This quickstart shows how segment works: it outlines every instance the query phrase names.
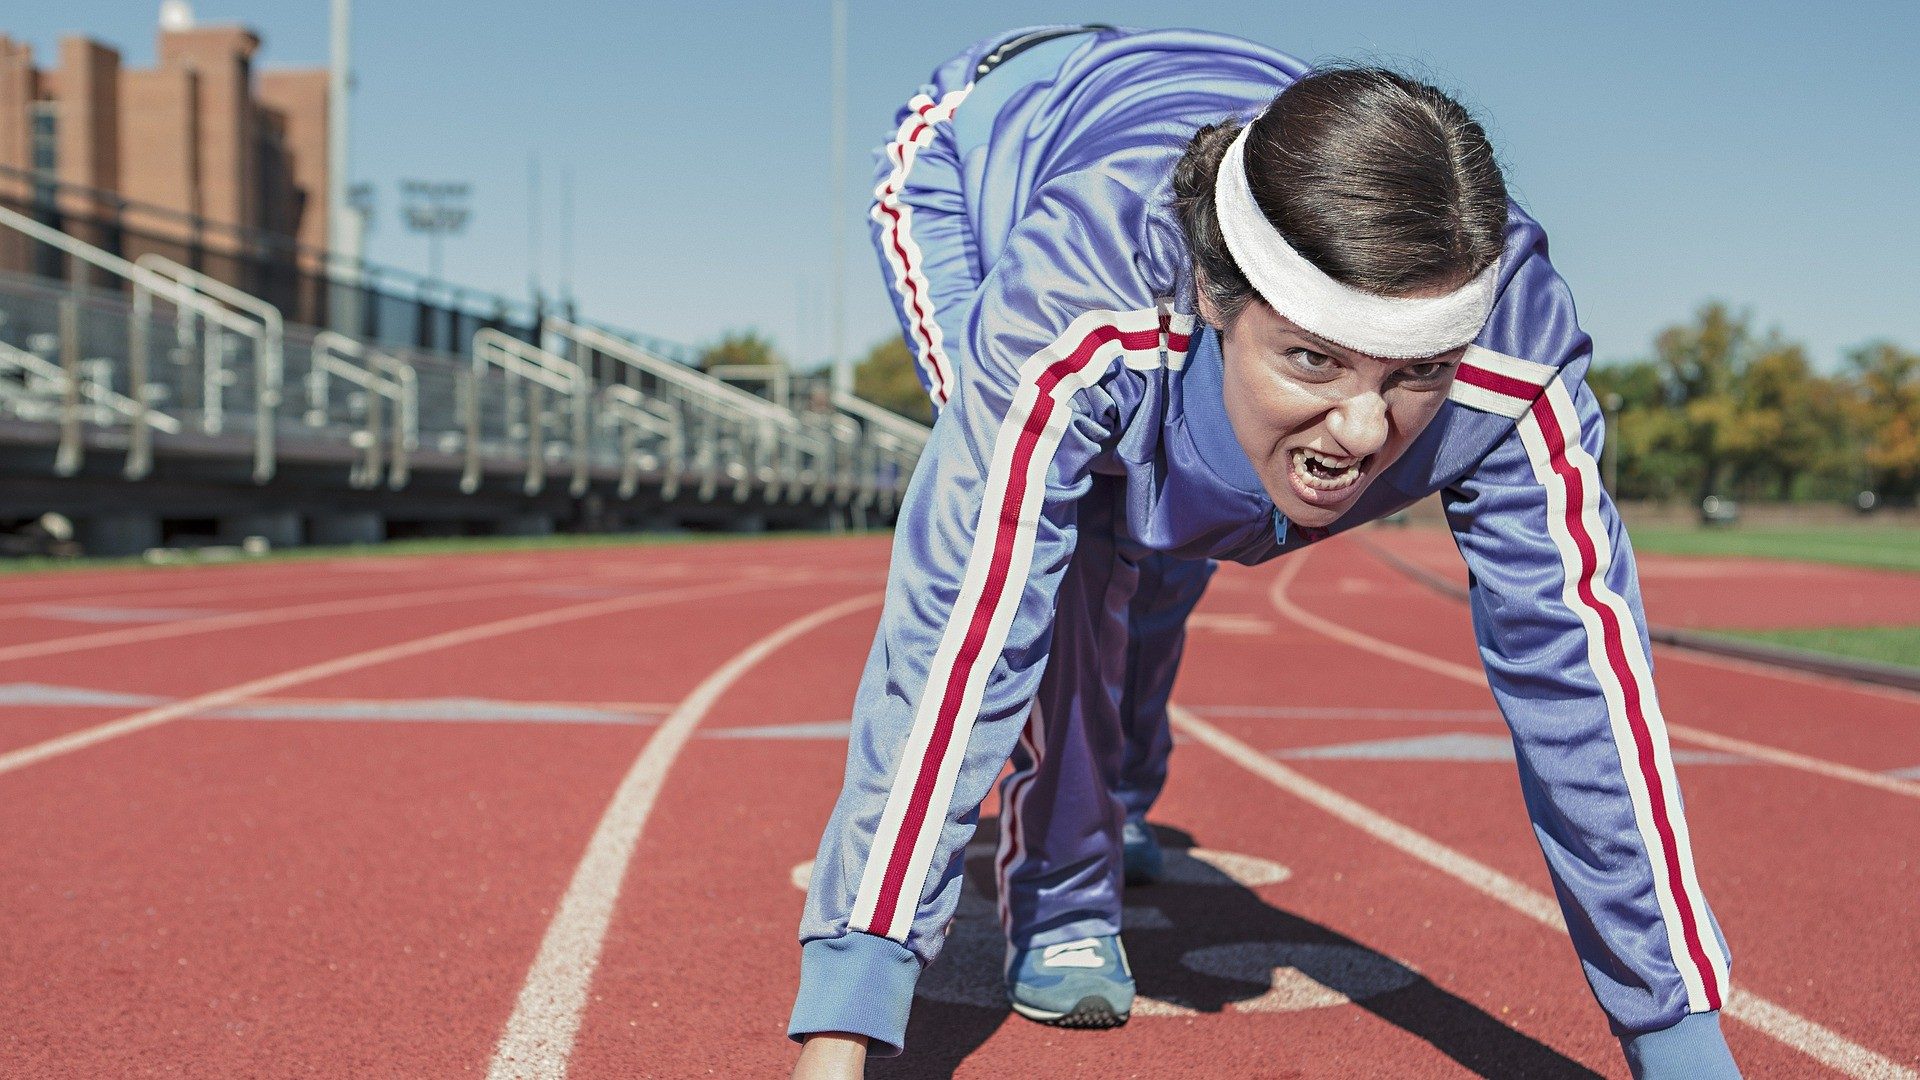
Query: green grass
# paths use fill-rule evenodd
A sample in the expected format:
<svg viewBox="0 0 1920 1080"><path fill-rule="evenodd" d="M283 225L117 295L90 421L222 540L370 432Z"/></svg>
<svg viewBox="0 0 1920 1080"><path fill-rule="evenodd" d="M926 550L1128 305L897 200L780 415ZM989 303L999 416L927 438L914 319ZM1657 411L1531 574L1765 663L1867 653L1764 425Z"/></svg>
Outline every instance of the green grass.
<svg viewBox="0 0 1920 1080"><path fill-rule="evenodd" d="M1843 657L1875 661L1920 668L1920 626L1882 626L1878 627L1845 627L1762 630L1721 630L1713 632L1719 635L1810 650Z"/></svg>
<svg viewBox="0 0 1920 1080"><path fill-rule="evenodd" d="M181 561L154 565L142 557L65 559L38 557L0 559L0 575L27 572L89 571L105 569L149 570L220 565L242 566L274 561L445 554L481 554L494 552L636 547L742 542L757 539L872 535L860 532L834 533L798 530L773 533L712 533L708 532L562 535L523 537L466 537L399 540L367 545L298 547L276 550L263 555L215 559L196 558L190 550Z"/></svg>
<svg viewBox="0 0 1920 1080"><path fill-rule="evenodd" d="M1709 556L1751 556L1831 563L1881 569L1920 572L1920 528L1867 525L1856 527L1758 527L1702 528L1646 525L1629 527L1633 545L1636 551Z"/></svg>

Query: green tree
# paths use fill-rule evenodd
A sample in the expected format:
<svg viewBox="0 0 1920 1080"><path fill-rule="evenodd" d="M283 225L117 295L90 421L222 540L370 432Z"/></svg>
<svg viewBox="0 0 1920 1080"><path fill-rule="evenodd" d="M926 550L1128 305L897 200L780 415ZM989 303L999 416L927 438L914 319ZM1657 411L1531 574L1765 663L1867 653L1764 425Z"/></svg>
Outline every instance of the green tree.
<svg viewBox="0 0 1920 1080"><path fill-rule="evenodd" d="M1849 355L1852 397L1850 414L1872 488L1890 502L1913 502L1920 493L1920 354L1904 351L1885 341L1860 348Z"/></svg>
<svg viewBox="0 0 1920 1080"><path fill-rule="evenodd" d="M1738 420L1735 388L1753 346L1748 316L1731 312L1718 302L1702 306L1692 324L1669 327L1656 337L1655 354L1665 376L1670 403L1679 411L1683 425L1669 433L1679 439L1679 447L1695 464L1695 498L1714 493L1722 486Z"/></svg>
<svg viewBox="0 0 1920 1080"><path fill-rule="evenodd" d="M877 343L856 366L854 372L854 388L857 395L902 415L930 424L933 419L932 405L917 376L915 360L902 338L896 335Z"/></svg>
<svg viewBox="0 0 1920 1080"><path fill-rule="evenodd" d="M1616 457L1616 498L1668 500L1696 485L1698 467L1685 446L1685 422L1671 406L1669 387L1661 363L1650 359L1599 365L1590 369L1587 381L1611 419L1607 434L1609 449Z"/></svg>
<svg viewBox="0 0 1920 1080"><path fill-rule="evenodd" d="M1837 468L1844 473L1846 456L1844 391L1835 380L1815 374L1802 346L1770 337L1744 365L1734 392L1734 423L1722 436L1722 444L1735 475L1736 486L1745 493L1764 494L1782 500L1797 496L1802 479Z"/></svg>
<svg viewBox="0 0 1920 1080"><path fill-rule="evenodd" d="M698 355L698 366L705 372L719 366L741 365L786 367L786 362L773 345L772 341L755 330L749 329L742 331L728 331L716 342L702 348Z"/></svg>

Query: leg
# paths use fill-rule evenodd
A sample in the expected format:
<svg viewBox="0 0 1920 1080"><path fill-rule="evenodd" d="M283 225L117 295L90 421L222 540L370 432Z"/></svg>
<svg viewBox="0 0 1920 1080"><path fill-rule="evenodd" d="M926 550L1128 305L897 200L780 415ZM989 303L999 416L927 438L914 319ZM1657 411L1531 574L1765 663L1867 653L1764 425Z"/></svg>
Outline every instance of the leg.
<svg viewBox="0 0 1920 1080"><path fill-rule="evenodd" d="M1077 1026L1107 1026L1124 1021L1131 1006L1132 982L1118 947L1122 880L1119 839L1125 810L1114 794L1121 772L1120 684L1126 657L1126 617L1137 574L1134 564L1115 555L1111 525L1119 487L1099 480L1081 504L1078 546L1059 591L1048 666L1013 760L1014 771L1001 786L1001 840L995 863L1003 924L1009 939L1009 984L1015 1008L1033 1020Z"/></svg>
<svg viewBox="0 0 1920 1080"><path fill-rule="evenodd" d="M1120 715L1125 739L1121 777L1116 793L1125 810L1125 874L1129 884L1147 884L1159 878L1161 853L1144 821L1165 782L1172 745L1167 709L1185 642L1186 621L1202 595L1216 565L1210 560L1181 560L1155 551L1138 556L1139 582L1128 610L1128 653Z"/></svg>

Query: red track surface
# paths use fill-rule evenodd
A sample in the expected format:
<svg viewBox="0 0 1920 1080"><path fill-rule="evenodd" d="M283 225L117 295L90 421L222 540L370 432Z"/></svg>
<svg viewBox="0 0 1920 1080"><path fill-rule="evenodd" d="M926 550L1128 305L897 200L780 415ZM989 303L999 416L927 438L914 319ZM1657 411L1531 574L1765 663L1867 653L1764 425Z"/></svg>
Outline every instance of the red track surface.
<svg viewBox="0 0 1920 1080"><path fill-rule="evenodd" d="M1684 628L1760 629L1911 624L1920 608L1920 574L1761 558L1635 554L1650 619L1662 625ZM1409 560L1464 583L1466 571L1447 531L1426 529L1370 531L1368 539Z"/></svg>
<svg viewBox="0 0 1920 1080"><path fill-rule="evenodd" d="M616 708L644 722L179 719L0 772L0 1059L5 1076L484 1076L551 920L612 795L668 710L748 645L805 615L880 586L884 541L808 541L59 575L0 581L0 754L140 712L143 706L5 704L6 688L29 683L181 700L352 654L358 666L270 693L275 702L463 698ZM1156 820L1198 846L1281 863L1284 881L1153 886L1128 898L1143 911L1128 940L1143 993L1184 1006L1107 1033L1058 1032L967 1001L995 979L991 921L962 913L934 999L916 1005L908 1057L874 1067L880 1076L1624 1076L1564 936L1189 740ZM664 778L615 905L569 1059L572 1077L778 1075L793 1057L781 1035L797 971L795 865L810 858L838 784L845 744L837 738L705 738L699 733L845 720L876 613L867 606L777 648L720 694ZM1734 985L1906 1070L1920 1064L1912 972L1920 967L1912 838L1920 828L1920 784L1909 793L1773 764L1681 764L1701 878L1733 944ZM1502 734L1485 688L1327 636L1275 607L1273 568L1223 570L1197 621L1178 698L1226 735L1262 753L1417 736ZM1878 774L1920 765L1920 698L1658 654L1659 680L1669 721ZM1478 761L1283 758L1289 768L1539 892L1549 888L1508 764ZM1311 617L1457 665L1475 662L1465 609L1404 579L1349 541L1313 549L1286 597ZM1205 975L1181 959L1243 942L1273 958L1339 955L1378 975L1348 1003L1270 992L1266 977ZM1647 558L1646 588L1656 619L1697 604L1720 626L1760 618L1728 577L1657 573ZM1770 604L1820 622L1856 572L1797 567L1765 578ZM1727 1023L1749 1077L1843 1076L1753 1025ZM598 604L617 608L384 660L381 650L441 633ZM6 648L148 626L166 634L6 659ZM1373 533L1426 560L1423 535ZM1887 594L1920 588L1900 575L1871 575ZM108 624L43 609L110 608ZM289 608L339 601L341 610L289 619ZM123 621L134 607L168 612L165 622ZM246 613L241 625L192 622Z"/></svg>

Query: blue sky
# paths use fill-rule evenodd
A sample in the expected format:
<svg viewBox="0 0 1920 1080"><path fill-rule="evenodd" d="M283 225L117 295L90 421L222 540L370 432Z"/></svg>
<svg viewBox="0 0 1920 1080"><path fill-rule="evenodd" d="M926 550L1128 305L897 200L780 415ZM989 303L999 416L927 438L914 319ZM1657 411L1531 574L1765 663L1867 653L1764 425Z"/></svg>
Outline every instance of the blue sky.
<svg viewBox="0 0 1920 1080"><path fill-rule="evenodd" d="M668 4L558 0L510 5L484 0L359 0L355 13L354 178L375 182L380 206L370 253L379 261L423 270L426 247L399 227L399 178L464 179L474 186L472 225L445 250L449 278L521 297L529 283L528 156L540 154L546 199L542 263L549 290L561 270L557 188L564 170L574 178L573 281L586 315L688 342L709 340L728 328L760 327L803 364L827 355L831 214L847 215L847 341L858 352L894 327L862 222L873 147L888 133L890 115L935 65L971 40L1020 24L1082 20L1134 25L1193 23L1262 40L1299 56L1387 61L1450 87L1486 120L1518 196L1546 226L1602 360L1645 354L1654 333L1710 298L1725 299L1808 344L1823 367L1851 345L1883 336L1920 349L1920 84L1911 73L1920 5L1877 1L1836 7L1779 3L1383 3L1295 5L1227 0L1189 9L1139 2L1032 4L979 0L960 6L850 0L848 185L837 200L829 190L827 2ZM0 31L31 41L44 64L61 34L80 30L119 46L130 65L150 63L158 1L72 0L0 9ZM199 0L201 22L247 22L261 33L266 67L326 63L327 0Z"/></svg>

